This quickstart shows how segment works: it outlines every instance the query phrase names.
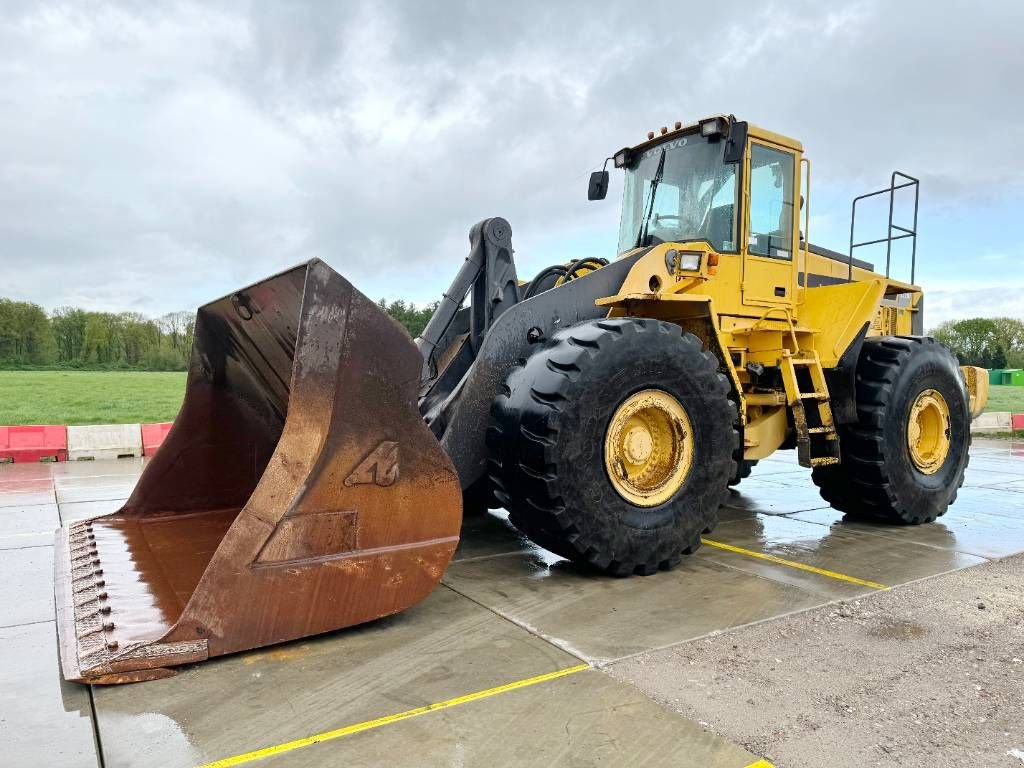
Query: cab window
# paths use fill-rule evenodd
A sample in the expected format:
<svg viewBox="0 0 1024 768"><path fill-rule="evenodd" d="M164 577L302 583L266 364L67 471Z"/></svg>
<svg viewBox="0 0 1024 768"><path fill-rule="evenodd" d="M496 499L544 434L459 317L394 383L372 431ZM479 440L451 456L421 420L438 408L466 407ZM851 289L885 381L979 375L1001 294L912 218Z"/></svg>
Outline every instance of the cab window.
<svg viewBox="0 0 1024 768"><path fill-rule="evenodd" d="M794 158L793 154L752 143L750 159L750 211L749 215L750 231L748 245L748 252L755 255L791 260L794 191Z"/></svg>

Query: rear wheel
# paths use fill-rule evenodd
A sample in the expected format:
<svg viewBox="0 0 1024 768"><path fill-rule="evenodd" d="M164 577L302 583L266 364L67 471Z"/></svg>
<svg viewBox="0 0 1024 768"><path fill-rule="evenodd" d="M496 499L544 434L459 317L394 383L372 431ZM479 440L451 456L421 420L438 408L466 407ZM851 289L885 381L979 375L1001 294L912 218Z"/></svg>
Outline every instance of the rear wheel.
<svg viewBox="0 0 1024 768"><path fill-rule="evenodd" d="M645 574L672 567L699 546L701 534L716 525L718 508L735 470L735 407L728 399L728 384L712 354L701 349L700 341L673 324L649 319L617 318L584 323L558 332L547 345L514 370L492 407L493 425L488 434L492 483L498 499L510 510L510 520L538 544L568 558L617 575Z"/></svg>
<svg viewBox="0 0 1024 768"><path fill-rule="evenodd" d="M970 442L970 415L965 385L955 357L934 339L919 337L884 337L865 340L857 367L857 422L839 427L842 460L838 465L815 468L811 474L823 497L836 509L849 514L891 522L911 524L930 522L945 513L963 482Z"/></svg>

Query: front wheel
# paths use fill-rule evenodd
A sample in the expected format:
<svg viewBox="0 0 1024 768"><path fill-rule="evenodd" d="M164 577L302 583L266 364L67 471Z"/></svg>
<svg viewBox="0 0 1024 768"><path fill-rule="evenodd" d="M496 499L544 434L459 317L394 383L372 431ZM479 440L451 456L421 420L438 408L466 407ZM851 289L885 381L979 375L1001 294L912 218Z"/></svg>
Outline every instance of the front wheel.
<svg viewBox="0 0 1024 768"><path fill-rule="evenodd" d="M923 337L880 337L865 340L858 362L856 395L858 420L853 424L839 426L841 461L838 465L815 468L811 474L824 499L839 511L861 517L906 524L933 522L955 499L969 459L970 413L965 385L956 358L934 339Z"/></svg>
<svg viewBox="0 0 1024 768"><path fill-rule="evenodd" d="M735 407L728 397L729 388L714 356L702 349L700 341L673 324L650 319L618 318L583 323L560 331L521 366L514 369L492 407L493 426L488 432L492 482L497 496L510 511L510 521L538 544L563 556L616 575L647 574L676 565L682 555L698 548L701 534L716 525L718 508L735 471Z"/></svg>

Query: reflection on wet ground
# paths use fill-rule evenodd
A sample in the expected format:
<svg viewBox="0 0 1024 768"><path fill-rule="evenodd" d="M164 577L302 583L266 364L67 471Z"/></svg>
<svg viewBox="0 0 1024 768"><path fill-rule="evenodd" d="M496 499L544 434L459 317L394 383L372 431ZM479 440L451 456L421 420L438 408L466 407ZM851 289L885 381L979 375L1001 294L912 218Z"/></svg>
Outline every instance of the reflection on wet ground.
<svg viewBox="0 0 1024 768"><path fill-rule="evenodd" d="M0 596L6 609L0 620L0 707L7 758L14 764L85 765L98 763L92 731L97 730L105 766L195 765L587 662L598 667L635 654L873 591L876 585L892 586L1024 551L1024 443L976 440L965 485L948 513L935 524L911 527L872 524L846 518L827 506L791 455L763 460L730 496L711 539L724 546L705 546L675 571L646 578L614 579L592 574L528 542L497 511L466 520L459 548L441 586L424 603L398 616L348 630L184 668L176 677L137 685L92 689L61 682L54 643L51 545L54 526L119 509L142 469L142 460L0 466ZM366 764L386 752L392 765L533 764L540 753L553 764L627 764L747 766L755 756L662 709L630 687L593 670L273 758L266 765ZM898 619L878 630L887 639L911 639L921 627Z"/></svg>

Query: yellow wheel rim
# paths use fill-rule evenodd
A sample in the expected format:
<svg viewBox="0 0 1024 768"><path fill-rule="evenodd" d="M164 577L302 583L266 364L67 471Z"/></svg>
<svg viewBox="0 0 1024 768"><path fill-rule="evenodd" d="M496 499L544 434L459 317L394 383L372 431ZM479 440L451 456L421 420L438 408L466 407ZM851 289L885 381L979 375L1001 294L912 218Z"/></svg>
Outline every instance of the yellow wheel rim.
<svg viewBox="0 0 1024 768"><path fill-rule="evenodd" d="M664 503L681 487L689 472L694 454L693 432L688 414L678 400L662 390L648 389L632 394L615 411L607 429L604 452L606 471L616 491L629 502L637 506L650 507Z"/></svg>
<svg viewBox="0 0 1024 768"><path fill-rule="evenodd" d="M939 470L944 463L950 448L950 418L948 405L942 395L934 389L926 389L919 394L912 405L908 422L907 436L910 458L919 471L925 474L933 474Z"/></svg>

